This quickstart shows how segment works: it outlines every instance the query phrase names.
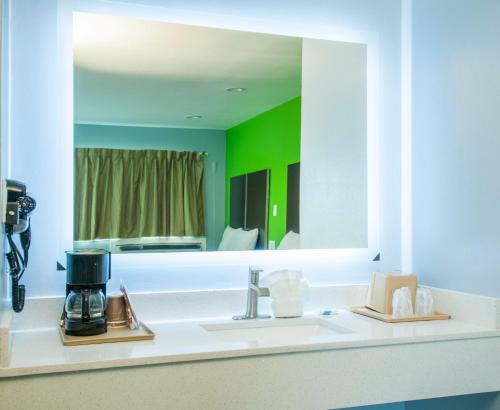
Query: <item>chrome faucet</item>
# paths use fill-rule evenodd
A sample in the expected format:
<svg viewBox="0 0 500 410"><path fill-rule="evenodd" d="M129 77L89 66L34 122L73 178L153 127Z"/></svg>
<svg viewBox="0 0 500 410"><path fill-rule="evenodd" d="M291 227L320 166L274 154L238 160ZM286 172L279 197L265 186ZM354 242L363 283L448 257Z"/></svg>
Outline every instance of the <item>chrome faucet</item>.
<svg viewBox="0 0 500 410"><path fill-rule="evenodd" d="M249 268L248 293L247 291L247 307L245 315L241 315L233 316L234 320L264 319L272 317L269 315L258 315L258 298L261 297L269 296L269 288L259 287L259 274L264 271L260 268L251 266Z"/></svg>

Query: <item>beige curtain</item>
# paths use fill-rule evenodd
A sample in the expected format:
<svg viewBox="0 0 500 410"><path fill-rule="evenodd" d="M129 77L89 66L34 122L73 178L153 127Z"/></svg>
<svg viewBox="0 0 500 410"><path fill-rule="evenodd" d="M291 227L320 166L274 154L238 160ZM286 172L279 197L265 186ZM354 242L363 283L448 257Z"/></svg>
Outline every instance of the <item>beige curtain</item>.
<svg viewBox="0 0 500 410"><path fill-rule="evenodd" d="M75 155L75 240L84 240L160 236L204 236L204 197L203 188L204 166L202 153L153 150L132 150L89 148L77 148Z"/></svg>

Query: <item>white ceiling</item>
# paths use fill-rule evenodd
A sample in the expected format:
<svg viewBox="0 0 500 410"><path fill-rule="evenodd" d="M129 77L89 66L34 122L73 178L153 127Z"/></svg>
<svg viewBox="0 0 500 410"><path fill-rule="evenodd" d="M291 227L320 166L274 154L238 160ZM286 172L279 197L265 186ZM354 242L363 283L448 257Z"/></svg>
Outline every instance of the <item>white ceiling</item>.
<svg viewBox="0 0 500 410"><path fill-rule="evenodd" d="M297 38L181 25L83 13L74 13L75 122L133 124L194 128L227 129L299 95L301 88L301 57L302 39ZM244 87L248 91L241 93L232 93L224 90L229 87ZM203 115L200 120L186 120L185 115Z"/></svg>

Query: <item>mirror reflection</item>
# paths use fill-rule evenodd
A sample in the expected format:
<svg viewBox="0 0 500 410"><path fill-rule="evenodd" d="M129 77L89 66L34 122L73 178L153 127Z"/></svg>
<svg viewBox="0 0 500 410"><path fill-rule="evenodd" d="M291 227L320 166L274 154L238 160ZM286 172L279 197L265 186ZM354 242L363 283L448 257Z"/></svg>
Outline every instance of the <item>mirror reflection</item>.
<svg viewBox="0 0 500 410"><path fill-rule="evenodd" d="M357 68L336 81L343 87L303 88L317 75L314 71L315 64L331 64L319 42L291 37L181 25L83 13L74 13L74 170L74 232L75 248L99 247L115 252L180 252L280 249L296 249L307 247L367 247L366 124L366 49L360 46L329 42L340 53L334 63L345 68L346 55ZM321 111L340 102L345 111L339 119ZM342 133L318 131L321 122L332 123ZM313 140L316 148L307 150L306 138ZM335 96L329 101L325 100L322 89ZM329 155L321 155L323 143Z"/></svg>

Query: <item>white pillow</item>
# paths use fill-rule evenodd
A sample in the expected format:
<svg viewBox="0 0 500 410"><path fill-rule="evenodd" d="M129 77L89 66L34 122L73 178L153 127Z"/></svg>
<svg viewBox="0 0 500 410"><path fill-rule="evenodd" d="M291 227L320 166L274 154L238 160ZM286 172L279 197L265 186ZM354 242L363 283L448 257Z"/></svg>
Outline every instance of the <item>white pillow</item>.
<svg viewBox="0 0 500 410"><path fill-rule="evenodd" d="M239 231L242 231L242 228L235 229L228 225L225 230L223 234L223 236L218 248L219 251L223 251L232 250L231 246L236 236Z"/></svg>
<svg viewBox="0 0 500 410"><path fill-rule="evenodd" d="M278 250L300 249L300 234L298 234L292 231L289 231L284 237L281 242L278 248Z"/></svg>
<svg viewBox="0 0 500 410"><path fill-rule="evenodd" d="M243 230L239 230L234 236L233 241L230 246L230 250L238 251L253 250L255 249L258 237L258 230L256 227L255 229L248 231Z"/></svg>

